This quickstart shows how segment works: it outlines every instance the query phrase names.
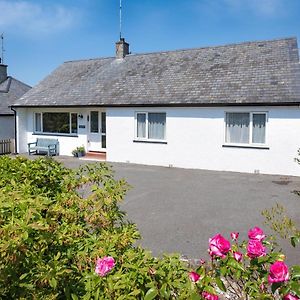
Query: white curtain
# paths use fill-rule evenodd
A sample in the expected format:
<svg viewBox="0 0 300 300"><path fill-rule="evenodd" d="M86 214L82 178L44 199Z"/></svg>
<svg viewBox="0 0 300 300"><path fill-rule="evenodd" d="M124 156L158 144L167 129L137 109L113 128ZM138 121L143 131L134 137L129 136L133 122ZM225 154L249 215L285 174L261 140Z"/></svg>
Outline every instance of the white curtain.
<svg viewBox="0 0 300 300"><path fill-rule="evenodd" d="M141 113L137 114L137 137L141 138L145 138L146 136L146 114L144 113Z"/></svg>
<svg viewBox="0 0 300 300"><path fill-rule="evenodd" d="M249 132L250 114L248 113L226 113L226 142L229 143L249 143Z"/></svg>
<svg viewBox="0 0 300 300"><path fill-rule="evenodd" d="M157 139L164 140L165 138L165 132L166 114L164 113L148 113L148 123L149 139Z"/></svg>
<svg viewBox="0 0 300 300"><path fill-rule="evenodd" d="M265 143L265 131L266 119L266 115L264 114L253 114L253 123L252 138L252 142L255 143Z"/></svg>

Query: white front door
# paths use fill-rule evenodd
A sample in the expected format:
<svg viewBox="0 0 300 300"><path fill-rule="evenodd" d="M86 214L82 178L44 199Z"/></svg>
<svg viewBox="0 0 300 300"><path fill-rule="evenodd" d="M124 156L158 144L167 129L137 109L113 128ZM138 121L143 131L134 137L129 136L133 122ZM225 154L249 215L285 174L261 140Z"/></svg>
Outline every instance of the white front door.
<svg viewBox="0 0 300 300"><path fill-rule="evenodd" d="M89 114L89 123L88 144L88 151L105 151L106 149L106 113L104 112L98 111L94 110L96 111L90 111Z"/></svg>

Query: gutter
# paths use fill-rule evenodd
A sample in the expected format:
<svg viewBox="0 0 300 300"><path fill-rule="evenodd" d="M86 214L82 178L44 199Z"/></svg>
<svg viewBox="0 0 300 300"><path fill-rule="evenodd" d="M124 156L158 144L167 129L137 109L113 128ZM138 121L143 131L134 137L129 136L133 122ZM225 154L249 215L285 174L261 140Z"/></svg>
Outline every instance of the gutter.
<svg viewBox="0 0 300 300"><path fill-rule="evenodd" d="M14 151L15 149L14 153L15 152L14 154L18 154L17 151L17 127L16 114L16 110L12 107L10 107L11 109L14 113L14 123L15 127L14 130L14 135L15 139L13 140L15 140L14 145Z"/></svg>

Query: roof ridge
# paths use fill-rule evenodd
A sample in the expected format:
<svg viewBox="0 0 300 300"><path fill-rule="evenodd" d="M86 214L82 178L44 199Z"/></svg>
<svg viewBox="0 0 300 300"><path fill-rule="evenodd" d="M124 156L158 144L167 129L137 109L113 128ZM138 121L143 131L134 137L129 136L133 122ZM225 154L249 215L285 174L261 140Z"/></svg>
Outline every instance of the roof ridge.
<svg viewBox="0 0 300 300"><path fill-rule="evenodd" d="M6 80L3 82L8 81L7 84L6 88L4 90L0 90L0 93L8 93L11 85L12 77L8 76Z"/></svg>
<svg viewBox="0 0 300 300"><path fill-rule="evenodd" d="M136 53L132 53L126 56L124 59L127 57L139 56L150 55L158 54L173 53L189 51L194 51L202 49L216 48L220 48L244 45L248 44L267 43L292 40L297 40L297 36L289 36L291 37L279 38L272 39L266 40L262 40L248 41L233 43L225 44L221 45L197 47L190 48L186 48L171 50L160 51L148 52ZM115 59L117 58L114 56L110 56L108 57L90 58L86 59L72 60L65 61L64 63L68 63L81 62L87 61Z"/></svg>
<svg viewBox="0 0 300 300"><path fill-rule="evenodd" d="M30 88L31 88L33 87L27 84L22 81L19 80L14 77L10 76L7 77L10 78L26 86Z"/></svg>

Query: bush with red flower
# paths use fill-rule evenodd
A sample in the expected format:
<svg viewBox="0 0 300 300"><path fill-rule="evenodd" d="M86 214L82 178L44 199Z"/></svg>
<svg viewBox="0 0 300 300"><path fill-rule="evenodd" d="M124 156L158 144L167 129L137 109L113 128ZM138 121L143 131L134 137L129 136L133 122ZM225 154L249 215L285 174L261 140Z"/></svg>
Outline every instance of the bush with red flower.
<svg viewBox="0 0 300 300"><path fill-rule="evenodd" d="M211 264L201 265L193 270L193 274L197 274L199 279L193 282L197 288L198 295L204 299L219 299L219 295L228 299L282 299L286 300L293 299L299 299L300 295L300 266L295 266L289 269L284 261L284 255L273 251L272 243L266 237L262 229L258 227L254 227L248 231L249 240L241 243L238 242L238 233L231 233L232 244L224 237L220 234L217 234L213 237L209 239L209 247L208 251L211 257Z"/></svg>

